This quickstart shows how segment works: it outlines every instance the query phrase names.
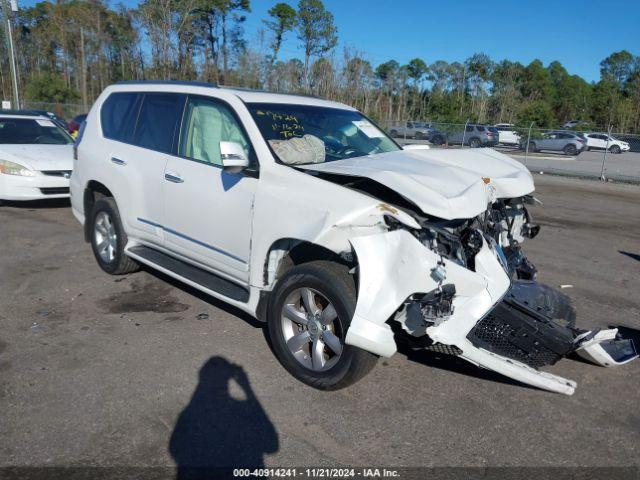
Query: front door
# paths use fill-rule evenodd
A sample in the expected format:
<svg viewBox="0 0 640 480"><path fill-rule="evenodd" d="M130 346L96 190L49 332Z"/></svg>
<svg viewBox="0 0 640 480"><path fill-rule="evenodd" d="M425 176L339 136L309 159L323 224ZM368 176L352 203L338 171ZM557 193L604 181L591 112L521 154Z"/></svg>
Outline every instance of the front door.
<svg viewBox="0 0 640 480"><path fill-rule="evenodd" d="M164 221L165 245L176 253L243 283L248 283L252 222L253 203L258 181L255 174L257 166L251 146L245 133L230 107L223 102L209 97L188 97L184 113L178 146L178 155L169 157L165 169L164 180ZM240 173L229 173L223 170L220 152L220 141L238 142L252 161L252 168Z"/></svg>

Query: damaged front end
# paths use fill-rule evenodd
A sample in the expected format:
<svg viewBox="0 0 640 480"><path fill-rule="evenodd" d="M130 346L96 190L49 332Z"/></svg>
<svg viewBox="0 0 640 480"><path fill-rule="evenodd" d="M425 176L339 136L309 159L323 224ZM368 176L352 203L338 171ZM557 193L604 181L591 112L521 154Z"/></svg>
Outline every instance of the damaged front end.
<svg viewBox="0 0 640 480"><path fill-rule="evenodd" d="M535 237L540 229L532 221L525 205L535 200L527 196L515 199L494 201L484 213L472 219L460 220L441 220L411 212L421 228L410 228L392 218L387 219L389 232L350 239L358 260L359 294L354 316L345 342L388 357L396 352L396 340L390 321L400 326L403 335L416 340L426 348L459 356L470 362L527 384L558 393L573 394L576 382L539 370L573 353L602 366L620 365L638 357L633 340L622 338L616 329L587 331L575 327L575 313L567 297L560 292L536 282L536 269L522 253L521 244L524 239Z"/></svg>

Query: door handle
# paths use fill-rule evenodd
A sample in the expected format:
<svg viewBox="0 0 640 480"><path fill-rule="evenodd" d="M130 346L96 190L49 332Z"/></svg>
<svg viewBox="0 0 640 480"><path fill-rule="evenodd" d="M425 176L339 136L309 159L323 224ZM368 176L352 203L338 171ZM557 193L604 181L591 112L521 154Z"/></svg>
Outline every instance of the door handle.
<svg viewBox="0 0 640 480"><path fill-rule="evenodd" d="M117 165L123 166L126 165L127 162L124 160L120 159L116 157L111 157L111 162Z"/></svg>
<svg viewBox="0 0 640 480"><path fill-rule="evenodd" d="M165 179L173 183L183 183L184 179L178 174L170 172L165 172Z"/></svg>

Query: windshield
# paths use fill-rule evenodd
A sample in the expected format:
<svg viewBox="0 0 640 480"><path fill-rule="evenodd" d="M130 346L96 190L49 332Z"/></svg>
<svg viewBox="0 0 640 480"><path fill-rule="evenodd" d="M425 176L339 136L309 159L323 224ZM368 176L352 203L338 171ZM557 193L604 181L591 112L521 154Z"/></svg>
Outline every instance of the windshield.
<svg viewBox="0 0 640 480"><path fill-rule="evenodd" d="M61 128L50 119L8 118L0 118L0 144L42 144L65 145L73 143L73 139Z"/></svg>
<svg viewBox="0 0 640 480"><path fill-rule="evenodd" d="M286 164L321 163L374 154L401 150L398 146L382 131L357 111L311 106L280 104L253 103L247 105L261 133L276 154L279 160Z"/></svg>

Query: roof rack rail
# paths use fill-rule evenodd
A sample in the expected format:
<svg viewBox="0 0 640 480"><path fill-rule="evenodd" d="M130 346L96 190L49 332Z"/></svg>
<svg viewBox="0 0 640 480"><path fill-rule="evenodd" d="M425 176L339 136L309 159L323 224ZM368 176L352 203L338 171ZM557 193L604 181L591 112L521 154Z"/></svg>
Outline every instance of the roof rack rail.
<svg viewBox="0 0 640 480"><path fill-rule="evenodd" d="M226 85L219 85L214 83L198 81L166 80L128 80L124 81L119 81L114 84L119 85L175 85L196 86L214 88L251 92L266 93L271 93L279 95L298 96L321 99L322 98L312 94L292 92L291 93L273 92L268 90Z"/></svg>
<svg viewBox="0 0 640 480"><path fill-rule="evenodd" d="M324 100L323 98L316 95L305 93L299 92L278 92L267 90L261 89L257 89L245 87L233 86L223 85L219 85L218 88L235 90L249 92L268 93L276 95L295 96L306 97L320 99Z"/></svg>
<svg viewBox="0 0 640 480"><path fill-rule="evenodd" d="M114 84L119 85L177 85L196 86L212 88L218 88L218 85L214 83L198 81L167 80L128 80L124 81L119 81Z"/></svg>

